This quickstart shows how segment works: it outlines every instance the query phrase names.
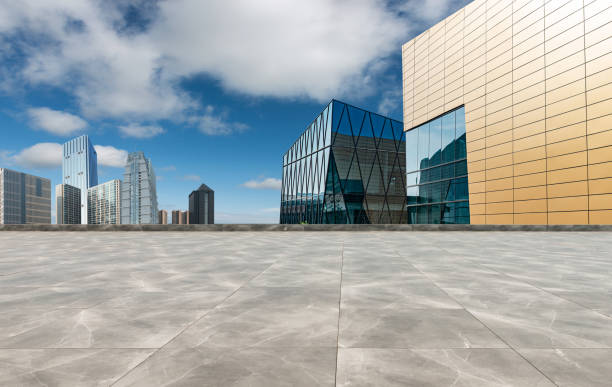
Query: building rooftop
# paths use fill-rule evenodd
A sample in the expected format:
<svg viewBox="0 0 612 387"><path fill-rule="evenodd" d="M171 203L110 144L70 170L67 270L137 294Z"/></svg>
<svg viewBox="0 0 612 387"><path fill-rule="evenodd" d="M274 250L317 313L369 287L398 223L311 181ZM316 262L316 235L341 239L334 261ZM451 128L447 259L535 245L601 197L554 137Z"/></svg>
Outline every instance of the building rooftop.
<svg viewBox="0 0 612 387"><path fill-rule="evenodd" d="M292 232L45 232L6 232L0 234L0 385L98 385L331 386L335 385L498 386L610 385L612 352L612 233L608 232Z"/></svg>

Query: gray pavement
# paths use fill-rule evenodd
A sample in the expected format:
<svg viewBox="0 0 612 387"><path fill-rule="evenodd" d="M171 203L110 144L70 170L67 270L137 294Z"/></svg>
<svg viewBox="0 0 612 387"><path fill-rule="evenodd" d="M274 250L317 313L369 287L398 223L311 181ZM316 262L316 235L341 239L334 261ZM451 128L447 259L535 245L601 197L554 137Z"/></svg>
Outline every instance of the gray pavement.
<svg viewBox="0 0 612 387"><path fill-rule="evenodd" d="M0 232L0 386L9 386L449 386L612 386L612 232L300 232L8 232Z"/></svg>

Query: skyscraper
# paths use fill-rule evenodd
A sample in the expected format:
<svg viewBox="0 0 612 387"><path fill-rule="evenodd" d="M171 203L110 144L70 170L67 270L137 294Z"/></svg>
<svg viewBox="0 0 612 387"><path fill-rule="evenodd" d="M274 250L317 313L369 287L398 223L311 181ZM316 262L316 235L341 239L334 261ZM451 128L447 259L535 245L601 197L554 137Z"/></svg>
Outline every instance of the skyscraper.
<svg viewBox="0 0 612 387"><path fill-rule="evenodd" d="M150 160L145 157L143 152L134 152L129 154L124 174L124 180L121 184L121 224L158 224L158 206L156 192L156 177Z"/></svg>
<svg viewBox="0 0 612 387"><path fill-rule="evenodd" d="M161 224L168 224L168 216L167 211L162 209L158 211L158 223Z"/></svg>
<svg viewBox="0 0 612 387"><path fill-rule="evenodd" d="M121 193L121 180L115 179L95 186L88 189L88 224L120 224L121 216Z"/></svg>
<svg viewBox="0 0 612 387"><path fill-rule="evenodd" d="M63 158L62 162L63 176L63 183L80 189L81 199L81 224L87 224L87 189L98 184L97 167L97 154L92 144L89 140L88 136L83 135L66 142L63 146Z"/></svg>
<svg viewBox="0 0 612 387"><path fill-rule="evenodd" d="M190 224L189 211L187 211L173 210L171 214L172 218L172 224Z"/></svg>
<svg viewBox="0 0 612 387"><path fill-rule="evenodd" d="M189 195L189 223L194 224L214 224L214 191L203 183L200 187Z"/></svg>
<svg viewBox="0 0 612 387"><path fill-rule="evenodd" d="M56 224L81 224L81 196L80 189L71 185L65 184L58 184L56 187Z"/></svg>
<svg viewBox="0 0 612 387"><path fill-rule="evenodd" d="M0 167L0 224L10 224L51 223L51 185L50 180L43 178L7 169Z"/></svg>

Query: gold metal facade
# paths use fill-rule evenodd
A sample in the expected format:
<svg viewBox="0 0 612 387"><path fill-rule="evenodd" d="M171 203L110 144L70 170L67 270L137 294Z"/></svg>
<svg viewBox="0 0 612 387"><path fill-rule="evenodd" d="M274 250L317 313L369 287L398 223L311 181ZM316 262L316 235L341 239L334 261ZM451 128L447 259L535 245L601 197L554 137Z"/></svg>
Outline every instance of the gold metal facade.
<svg viewBox="0 0 612 387"><path fill-rule="evenodd" d="M470 215L472 224L612 224L612 0L477 0L402 46L404 120L405 130L409 130L451 109L465 104Z"/></svg>

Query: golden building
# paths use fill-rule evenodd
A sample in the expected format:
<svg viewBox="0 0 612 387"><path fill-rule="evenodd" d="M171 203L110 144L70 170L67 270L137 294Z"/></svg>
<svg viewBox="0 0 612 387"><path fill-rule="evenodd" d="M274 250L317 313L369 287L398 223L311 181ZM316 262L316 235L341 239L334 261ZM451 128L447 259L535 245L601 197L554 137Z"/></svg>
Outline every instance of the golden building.
<svg viewBox="0 0 612 387"><path fill-rule="evenodd" d="M470 222L476 224L612 224L612 1L605 0L476 0L402 46L404 124L406 132L451 110L464 106L465 116Z"/></svg>

